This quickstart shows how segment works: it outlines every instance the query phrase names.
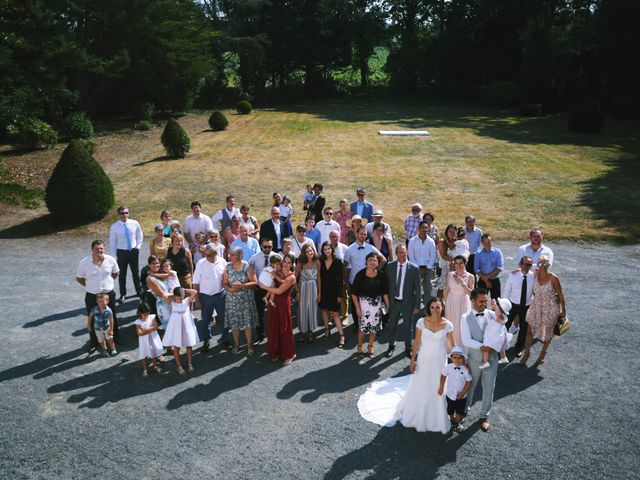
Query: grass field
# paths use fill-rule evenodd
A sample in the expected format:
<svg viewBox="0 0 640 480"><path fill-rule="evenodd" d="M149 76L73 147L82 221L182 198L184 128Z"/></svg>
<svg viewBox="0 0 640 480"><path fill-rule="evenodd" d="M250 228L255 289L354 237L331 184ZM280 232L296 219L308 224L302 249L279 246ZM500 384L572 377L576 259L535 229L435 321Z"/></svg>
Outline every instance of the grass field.
<svg viewBox="0 0 640 480"><path fill-rule="evenodd" d="M260 221L267 217L273 191L291 194L299 214L302 193L306 182L322 182L328 205L336 206L340 198L355 199L355 186L364 186L376 208L382 208L397 237L403 237L402 221L416 200L435 215L437 225L462 224L465 214L476 214L479 226L499 238L524 239L532 226L542 226L547 239L594 240L637 242L640 238L640 192L637 186L640 179L638 124L607 119L602 135L586 135L567 132L565 115L525 119L487 108L445 104L350 100L258 109L243 117L226 111L230 124L226 132L208 132L207 113L192 113L179 120L191 138L191 151L185 160L166 159L159 141L162 124L147 132L113 128L97 139L96 158L105 168L115 184L117 204L127 204L148 234L166 207L180 220L185 218L192 200L199 199L208 215L223 206L226 194L235 193L238 205L248 203ZM55 149L26 155L4 154L6 170L17 176L35 166L38 172L20 182L30 188L42 188L64 145ZM2 206L4 236L20 236L21 232L46 232L46 208L29 211ZM428 129L430 137L381 137L376 133L381 129L404 129L410 128ZM75 233L104 235L115 216L115 212L100 222L73 229Z"/></svg>

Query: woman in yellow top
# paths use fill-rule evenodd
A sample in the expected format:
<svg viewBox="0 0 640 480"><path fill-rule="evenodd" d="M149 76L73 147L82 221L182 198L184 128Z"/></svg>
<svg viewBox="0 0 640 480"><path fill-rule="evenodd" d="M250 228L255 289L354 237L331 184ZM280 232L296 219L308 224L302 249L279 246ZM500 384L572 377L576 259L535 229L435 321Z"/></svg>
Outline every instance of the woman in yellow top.
<svg viewBox="0 0 640 480"><path fill-rule="evenodd" d="M167 251L171 246L171 239L164 236L164 225L160 224L157 224L154 229L155 235L150 241L150 255L154 255L158 257L161 261L167 258Z"/></svg>

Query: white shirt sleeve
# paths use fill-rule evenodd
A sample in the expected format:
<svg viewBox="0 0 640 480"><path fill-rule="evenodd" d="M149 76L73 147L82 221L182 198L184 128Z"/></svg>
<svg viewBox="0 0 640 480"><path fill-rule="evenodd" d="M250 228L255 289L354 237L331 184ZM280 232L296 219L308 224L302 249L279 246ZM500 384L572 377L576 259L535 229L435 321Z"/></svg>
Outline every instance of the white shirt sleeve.
<svg viewBox="0 0 640 480"><path fill-rule="evenodd" d="M507 281L503 292L502 293L502 297L511 300L511 297L513 288L513 284L514 278L516 274L510 273L507 279Z"/></svg>
<svg viewBox="0 0 640 480"><path fill-rule="evenodd" d="M136 224L136 235L135 233L137 248L140 249L143 245L143 233L140 225L137 221Z"/></svg>

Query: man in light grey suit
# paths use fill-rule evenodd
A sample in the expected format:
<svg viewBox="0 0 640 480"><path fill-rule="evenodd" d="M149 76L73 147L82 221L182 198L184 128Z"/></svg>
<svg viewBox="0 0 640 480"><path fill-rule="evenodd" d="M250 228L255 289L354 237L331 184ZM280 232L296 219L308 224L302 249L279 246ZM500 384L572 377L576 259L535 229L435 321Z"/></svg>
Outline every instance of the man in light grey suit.
<svg viewBox="0 0 640 480"><path fill-rule="evenodd" d="M471 369L472 383L468 393L467 411L471 406L476 387L481 381L482 389L482 402L479 423L482 430L486 432L490 426L488 418L492 404L496 378L498 369L498 354L492 349L483 345L484 332L489 318L495 318L494 312L487 310L488 298L488 290L479 288L471 293L472 310L462 315L460 323L462 342L468 350L468 363ZM482 351L490 349L489 367L482 370L478 367L482 364Z"/></svg>
<svg viewBox="0 0 640 480"><path fill-rule="evenodd" d="M389 344L386 356L391 357L394 351L397 326L401 315L404 321L405 333L405 355L410 358L411 354L414 321L414 317L420 310L421 291L419 267L407 260L408 255L406 245L397 245L396 251L397 260L387 263L386 271L390 302L389 321Z"/></svg>

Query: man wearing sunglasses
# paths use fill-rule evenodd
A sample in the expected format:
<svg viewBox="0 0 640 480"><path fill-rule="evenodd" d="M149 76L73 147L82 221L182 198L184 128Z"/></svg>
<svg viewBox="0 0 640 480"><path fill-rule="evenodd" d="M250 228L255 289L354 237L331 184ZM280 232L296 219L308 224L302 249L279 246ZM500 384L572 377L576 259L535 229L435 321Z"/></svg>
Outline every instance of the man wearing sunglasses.
<svg viewBox="0 0 640 480"><path fill-rule="evenodd" d="M143 234L139 223L129 218L129 208L122 206L117 209L119 219L110 227L110 247L111 255L116 258L120 271L118 278L120 294L119 303L124 303L126 296L126 275L127 267L131 268L132 279L136 293L139 297L142 293L139 275L139 250L143 241Z"/></svg>

